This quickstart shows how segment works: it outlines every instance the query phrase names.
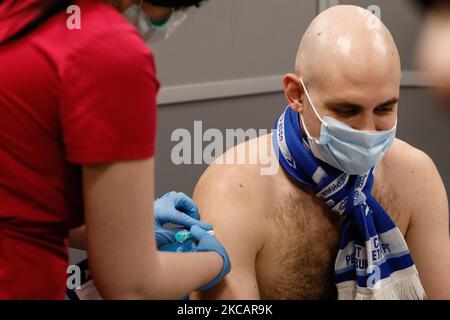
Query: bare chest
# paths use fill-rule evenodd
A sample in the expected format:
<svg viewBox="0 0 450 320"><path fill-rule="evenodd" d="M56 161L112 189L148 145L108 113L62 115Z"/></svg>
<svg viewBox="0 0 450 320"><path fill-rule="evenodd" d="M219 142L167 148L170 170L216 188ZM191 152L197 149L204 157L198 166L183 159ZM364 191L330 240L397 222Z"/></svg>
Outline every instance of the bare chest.
<svg viewBox="0 0 450 320"><path fill-rule="evenodd" d="M335 299L337 295L334 283L334 262L338 251L342 218L331 212L321 200L293 185L290 185L276 193L273 202L272 212L269 216L269 233L262 249L257 258L257 272L260 291L262 299ZM375 186L373 194L389 214L404 235L410 219L402 212L401 199L389 188L379 188Z"/></svg>

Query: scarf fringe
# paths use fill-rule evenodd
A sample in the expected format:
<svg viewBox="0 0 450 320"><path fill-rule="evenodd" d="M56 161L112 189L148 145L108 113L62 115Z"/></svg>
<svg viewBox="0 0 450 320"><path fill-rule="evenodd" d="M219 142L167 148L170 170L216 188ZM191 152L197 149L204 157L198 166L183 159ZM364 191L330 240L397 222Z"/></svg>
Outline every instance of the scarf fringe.
<svg viewBox="0 0 450 320"><path fill-rule="evenodd" d="M408 276L386 285L382 285L381 288L372 289L366 288L360 288L356 286L356 282L354 280L352 285L338 289L339 300L426 300L426 294L422 286L418 273L414 272L413 274L408 274Z"/></svg>

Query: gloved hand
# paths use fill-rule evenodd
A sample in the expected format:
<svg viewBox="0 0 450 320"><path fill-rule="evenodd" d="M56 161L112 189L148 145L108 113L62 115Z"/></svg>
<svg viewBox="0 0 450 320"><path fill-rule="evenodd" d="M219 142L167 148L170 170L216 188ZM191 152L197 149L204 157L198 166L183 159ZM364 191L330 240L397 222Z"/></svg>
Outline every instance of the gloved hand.
<svg viewBox="0 0 450 320"><path fill-rule="evenodd" d="M191 252L208 252L215 251L222 257L223 261L223 266L221 272L211 281L198 289L196 290L200 291L208 289L216 285L230 272L231 268L231 263L225 249L216 237L207 233L206 231L195 225L190 229L190 231L193 237L198 240L198 244L194 244L193 248Z"/></svg>
<svg viewBox="0 0 450 320"><path fill-rule="evenodd" d="M155 228L155 232L158 248L164 245L175 243L175 234L182 229L189 229L193 226L196 225L207 231L212 229L211 225L198 220L199 218L198 209L194 201L183 193L169 192L154 202ZM175 224L181 226L181 228L169 228L162 226L167 223Z"/></svg>

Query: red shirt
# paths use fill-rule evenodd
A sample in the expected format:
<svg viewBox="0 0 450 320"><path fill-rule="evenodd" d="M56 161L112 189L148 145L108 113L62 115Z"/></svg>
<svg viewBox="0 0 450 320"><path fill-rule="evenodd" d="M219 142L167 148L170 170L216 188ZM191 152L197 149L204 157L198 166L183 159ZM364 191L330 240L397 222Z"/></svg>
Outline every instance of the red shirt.
<svg viewBox="0 0 450 320"><path fill-rule="evenodd" d="M0 46L0 299L63 299L66 288L68 257L67 241L69 229L83 225L83 205L81 175L81 165L149 158L154 156L156 116L156 97L159 85L156 75L153 55L143 42L137 30L114 8L98 1L80 0L75 3L81 8L81 30L69 30L65 24L69 14L63 11L20 40ZM5 0L0 5L0 42L10 32L36 15L38 8L29 5L43 2L36 0L15 1L22 7L29 7L28 11L17 10L12 14L7 9L12 0Z"/></svg>

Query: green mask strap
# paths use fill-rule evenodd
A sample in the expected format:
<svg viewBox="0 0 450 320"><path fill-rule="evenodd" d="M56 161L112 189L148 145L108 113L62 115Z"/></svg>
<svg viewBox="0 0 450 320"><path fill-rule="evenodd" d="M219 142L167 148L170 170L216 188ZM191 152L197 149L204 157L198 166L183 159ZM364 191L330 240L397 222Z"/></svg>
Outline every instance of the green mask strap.
<svg viewBox="0 0 450 320"><path fill-rule="evenodd" d="M163 22L154 23L150 21L152 25L155 29L160 29L164 28L167 23L170 19L171 16L170 15L167 19L162 21ZM140 0L139 5L139 7L142 11L143 1L144 0ZM172 12L173 13L174 9Z"/></svg>

